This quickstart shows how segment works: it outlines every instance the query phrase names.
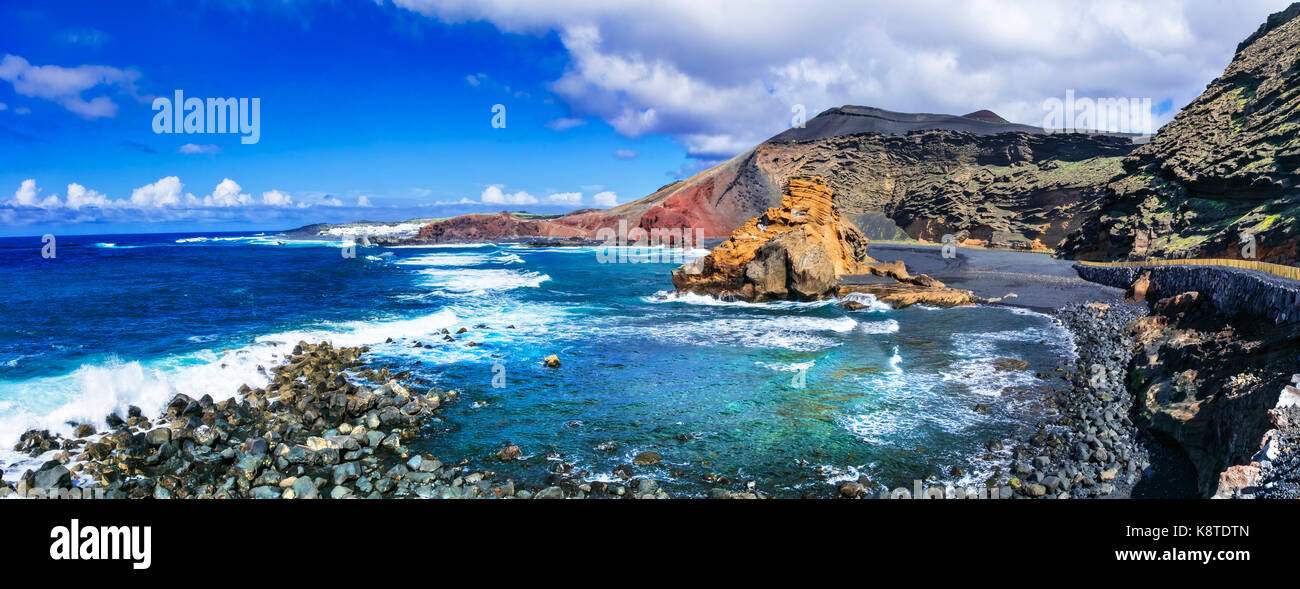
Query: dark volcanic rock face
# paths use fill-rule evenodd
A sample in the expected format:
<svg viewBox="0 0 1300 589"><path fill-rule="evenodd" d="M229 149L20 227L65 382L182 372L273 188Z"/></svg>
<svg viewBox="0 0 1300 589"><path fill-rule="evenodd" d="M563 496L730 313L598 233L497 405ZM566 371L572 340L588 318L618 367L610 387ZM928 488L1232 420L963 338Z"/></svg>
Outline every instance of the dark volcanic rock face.
<svg viewBox="0 0 1300 589"><path fill-rule="evenodd" d="M705 228L708 237L722 237L768 208L779 205L781 188L793 177L807 175L823 176L835 194L835 204L844 215L861 223L871 239L913 238L937 242L946 234L954 234L959 243L1033 249L1054 248L1096 213L1106 182L1123 171L1119 162L1135 148L1130 138L1102 135L1029 133L1018 129L1024 125L1001 125L957 117L916 121L906 134L890 134L894 126L878 131L835 134L830 131L855 128L836 124L841 109L833 109L809 121L807 129L789 131L691 179L666 187L648 198L608 211L612 215L629 215L629 223L643 228L684 226ZM985 132L925 127L957 118ZM819 122L824 116L833 119L825 124Z"/></svg>
<svg viewBox="0 0 1300 589"><path fill-rule="evenodd" d="M773 137L769 141L781 143L822 139L838 136L872 133L891 135L900 135L915 131L928 130L958 131L981 135L990 135L1010 132L1034 134L1044 134L1043 128L1011 123L990 111L982 110L962 116L920 113L901 113L870 107L845 105L827 110L807 121L803 127L792 128Z"/></svg>
<svg viewBox="0 0 1300 589"><path fill-rule="evenodd" d="M1270 428L1271 412L1295 369L1295 359L1300 356L1300 319L1295 312L1300 289L1295 283L1263 274L1216 267L1168 266L1145 269L1078 266L1081 277L1113 286L1133 285L1129 294L1144 296L1153 313L1129 326L1137 349L1128 371L1129 385L1137 397L1136 412L1143 427L1164 433L1182 448L1196 469L1197 484L1203 497L1221 492L1225 480L1236 479L1239 487L1252 487L1255 476L1242 476L1241 471L1261 449L1261 439Z"/></svg>
<svg viewBox="0 0 1300 589"><path fill-rule="evenodd" d="M793 176L816 175L826 179L843 214L870 230L866 237L877 239L915 238L938 242L949 232L966 244L1027 248L1054 248L1096 211L1105 182L1122 172L1120 161L1135 148L1129 137L1079 134L1046 134L1039 128L1008 123L987 110L964 116L895 113L872 108L846 106L829 110L808 121L804 129L792 129L689 179L664 186L647 197L603 211L583 211L549 219L501 219L499 215L469 215L430 224L421 240L485 240L546 235L594 237L598 229L623 223L644 229L701 229L705 238L725 238L748 220L781 203L781 192Z"/></svg>
<svg viewBox="0 0 1300 589"><path fill-rule="evenodd" d="M1096 135L1005 133L987 135L945 130L924 130L901 135L867 134L831 137L810 142L766 143L757 148L753 164L763 177L776 180L798 174L823 175L836 193L836 205L849 217L883 215L898 228L867 235L874 239L896 238L898 232L912 238L940 242L944 234L953 234L959 243L1031 249L1053 248L1097 209L1105 182L1121 171L1120 162L1134 147L1129 138Z"/></svg>
<svg viewBox="0 0 1300 589"><path fill-rule="evenodd" d="M1194 292L1155 302L1153 315L1130 326L1140 347L1130 371L1130 384L1138 395L1138 414L1146 427L1167 434L1185 450L1197 472L1197 483L1202 495L1208 497L1217 492L1222 472L1234 465L1247 463L1259 450L1263 434L1270 428L1269 415L1294 366L1300 330L1296 325L1266 325L1244 317L1227 319L1216 317Z"/></svg>
<svg viewBox="0 0 1300 589"><path fill-rule="evenodd" d="M1069 239L1062 252L1080 259L1104 259L1158 257L1239 257L1241 235L1255 235L1259 259L1291 265L1299 261L1295 248L1300 234L1300 192L1297 188L1297 165L1300 161L1300 18L1299 2L1272 17L1241 45L1226 71L1149 142L1124 161L1125 175L1110 183L1101 216Z"/></svg>

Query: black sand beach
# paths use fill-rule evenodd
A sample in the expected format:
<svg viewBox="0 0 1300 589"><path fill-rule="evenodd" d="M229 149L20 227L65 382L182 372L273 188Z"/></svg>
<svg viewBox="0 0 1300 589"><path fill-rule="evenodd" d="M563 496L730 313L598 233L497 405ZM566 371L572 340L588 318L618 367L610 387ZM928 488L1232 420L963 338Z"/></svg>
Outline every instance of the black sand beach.
<svg viewBox="0 0 1300 589"><path fill-rule="evenodd" d="M1119 302L1123 300L1123 290L1083 280L1075 273L1073 261L1056 259L1046 254L965 248L957 248L955 258L943 258L939 245L902 245L876 242L870 245L869 252L873 258L883 261L903 260L911 274L927 274L953 288L970 290L977 296L987 299L1003 298L1001 303L1044 312L1052 312L1071 304L1094 302Z"/></svg>

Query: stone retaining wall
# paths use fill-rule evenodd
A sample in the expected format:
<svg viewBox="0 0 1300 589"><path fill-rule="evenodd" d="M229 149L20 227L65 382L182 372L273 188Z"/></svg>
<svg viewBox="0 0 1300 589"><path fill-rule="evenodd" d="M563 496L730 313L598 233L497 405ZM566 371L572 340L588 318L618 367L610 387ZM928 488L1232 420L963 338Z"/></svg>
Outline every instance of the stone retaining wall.
<svg viewBox="0 0 1300 589"><path fill-rule="evenodd" d="M1151 271L1148 299L1154 299L1173 296L1190 291L1197 291L1211 302L1218 312L1231 316L1246 315L1264 317L1276 323L1294 323L1300 321L1300 283L1253 271L1210 266L1109 267L1074 265L1076 272L1085 280L1119 288L1127 288L1145 271Z"/></svg>

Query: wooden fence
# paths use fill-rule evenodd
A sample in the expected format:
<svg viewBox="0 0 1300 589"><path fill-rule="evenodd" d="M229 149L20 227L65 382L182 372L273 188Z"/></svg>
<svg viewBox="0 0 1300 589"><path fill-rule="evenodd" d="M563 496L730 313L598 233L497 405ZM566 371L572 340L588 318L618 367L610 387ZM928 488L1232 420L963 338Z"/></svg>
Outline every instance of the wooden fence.
<svg viewBox="0 0 1300 589"><path fill-rule="evenodd" d="M1227 259L1152 259L1139 261L1095 262L1089 261L1078 261L1081 265L1109 267L1134 267L1184 265L1199 265L1222 266L1254 270L1293 280L1300 281L1300 268L1279 264L1262 262L1253 260Z"/></svg>

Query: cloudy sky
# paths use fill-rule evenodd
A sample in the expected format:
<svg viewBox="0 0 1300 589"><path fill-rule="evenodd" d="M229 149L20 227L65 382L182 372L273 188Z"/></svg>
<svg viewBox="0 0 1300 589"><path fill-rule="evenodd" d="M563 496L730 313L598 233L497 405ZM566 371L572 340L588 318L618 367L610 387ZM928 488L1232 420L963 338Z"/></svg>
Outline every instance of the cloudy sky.
<svg viewBox="0 0 1300 589"><path fill-rule="evenodd" d="M794 108L812 115L832 106L860 104L900 111L962 114L986 107L1015 122L1042 123L1044 101L1073 90L1077 96L1151 98L1158 124L1165 122L1223 70L1239 42L1286 1L934 1L894 2L639 0L398 0L141 2L127 10L113 3L16 1L0 6L0 235L274 229L321 221L384 220L504 210L555 212L627 202L745 149L790 126ZM180 91L197 98L259 98L258 142L245 145L238 134L155 133L153 100Z"/></svg>

